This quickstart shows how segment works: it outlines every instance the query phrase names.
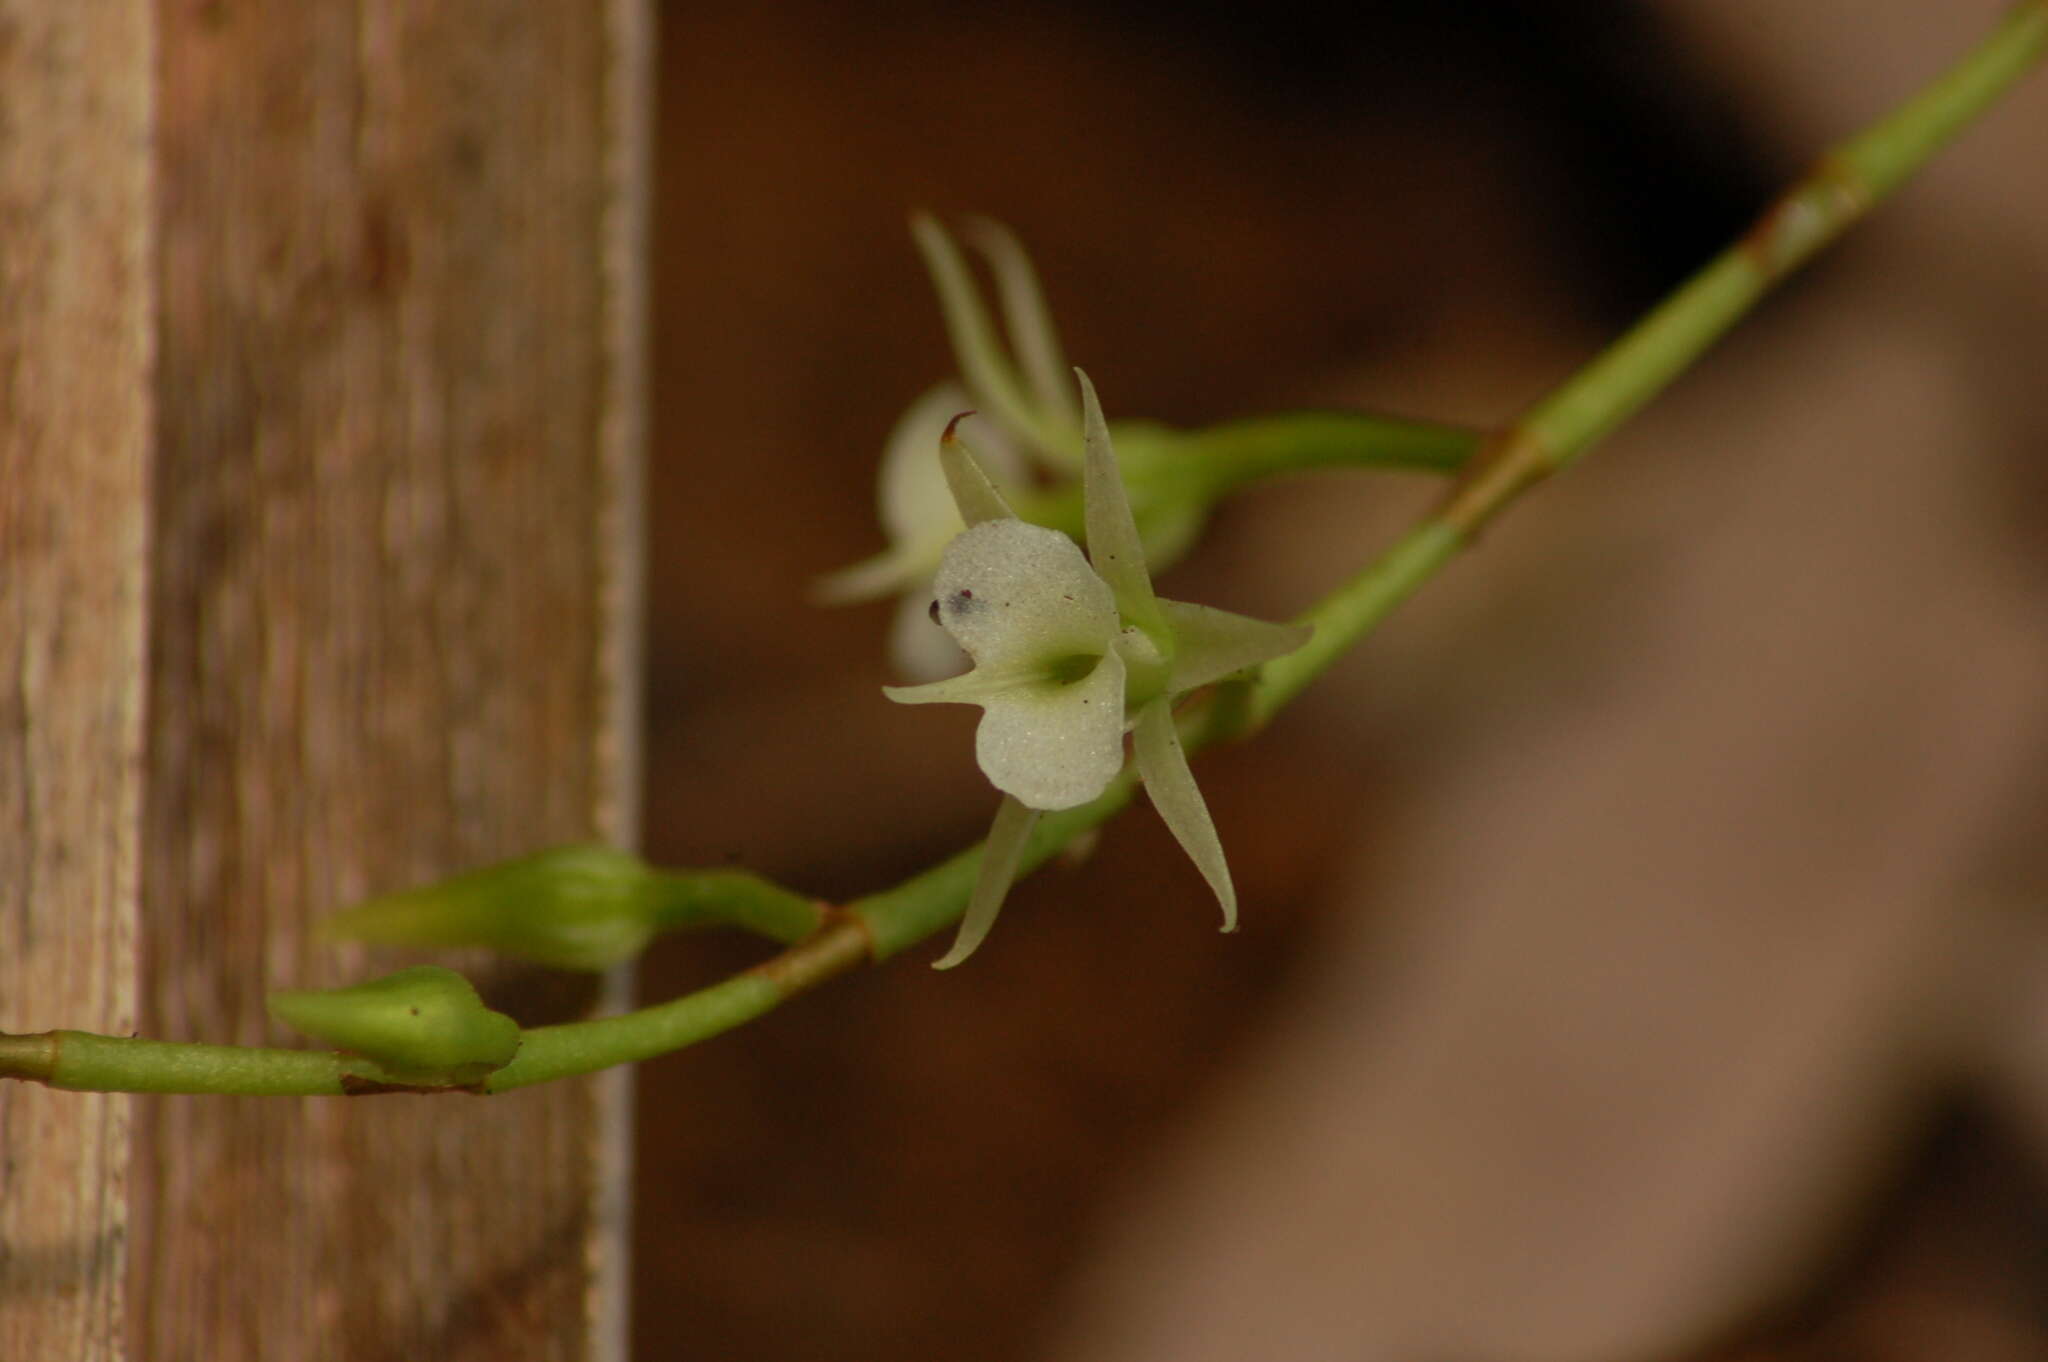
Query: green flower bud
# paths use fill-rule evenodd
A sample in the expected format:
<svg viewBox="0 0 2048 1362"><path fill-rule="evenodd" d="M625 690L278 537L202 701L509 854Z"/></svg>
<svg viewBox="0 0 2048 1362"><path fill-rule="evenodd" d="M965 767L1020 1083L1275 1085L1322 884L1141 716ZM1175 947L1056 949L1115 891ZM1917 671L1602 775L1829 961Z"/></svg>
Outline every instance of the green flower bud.
<svg viewBox="0 0 2048 1362"><path fill-rule="evenodd" d="M359 985L329 990L290 990L271 993L266 1003L274 1019L333 1047L359 1053L401 1077L418 1081L475 1082L510 1062L520 1046L520 1029L515 1019L486 1007L466 977L444 967L423 964Z"/></svg>
<svg viewBox="0 0 2048 1362"><path fill-rule="evenodd" d="M796 942L819 926L822 911L814 901L741 871L658 871L628 852L593 844L562 847L480 869L442 882L374 899L330 917L321 929L330 938L394 945L443 948L482 947L555 968L598 971L637 955L658 932L713 925L736 925L782 942Z"/></svg>
<svg viewBox="0 0 2048 1362"><path fill-rule="evenodd" d="M450 948L480 946L553 967L597 971L639 953L657 929L658 878L637 856L598 844L558 848L491 866L427 886L373 899L328 918L321 931L332 938L392 945Z"/></svg>

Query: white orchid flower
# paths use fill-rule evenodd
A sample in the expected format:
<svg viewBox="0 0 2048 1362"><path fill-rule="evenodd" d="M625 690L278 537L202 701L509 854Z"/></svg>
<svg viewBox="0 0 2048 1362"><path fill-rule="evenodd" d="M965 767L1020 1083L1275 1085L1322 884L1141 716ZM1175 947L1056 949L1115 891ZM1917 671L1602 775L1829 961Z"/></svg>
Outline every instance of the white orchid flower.
<svg viewBox="0 0 2048 1362"><path fill-rule="evenodd" d="M966 528L943 550L929 611L975 663L963 676L918 686L884 688L889 698L904 703L973 703L985 711L977 732L977 760L1003 796L958 938L936 967L949 968L970 956L993 923L1040 812L1075 807L1101 795L1123 766L1123 734L1131 730L1139 772L1157 810L1217 894L1227 932L1236 925L1236 894L1212 820L1193 779L1172 715L1173 698L1291 651L1308 641L1307 626L1276 624L1156 597L1097 394L1077 369L1083 401L1087 558L1067 535L1019 520L980 464L949 427L941 441L939 463Z"/></svg>
<svg viewBox="0 0 2048 1362"><path fill-rule="evenodd" d="M926 613L939 554L963 527L940 466L930 455L950 417L971 407L988 415L990 433L976 449L986 472L1005 495L1021 498L1029 494L1036 474L1070 483L1085 459L1081 415L1068 382L1059 339L1029 257L1009 230L987 219L969 219L963 234L989 267L1000 313L1000 327L979 293L964 253L937 220L921 214L912 219L912 232L937 291L961 378L929 389L902 415L885 445L878 484L878 513L889 546L880 554L820 579L817 596L828 603L847 603L902 594L889 634L888 654L898 673L912 680L931 680L958 668L962 654L944 633L930 628ZM1156 562L1178 557L1197 534L1203 512L1196 504L1147 505L1144 534ZM1173 435L1162 427L1135 425L1122 428L1131 455L1155 461L1168 456Z"/></svg>
<svg viewBox="0 0 2048 1362"><path fill-rule="evenodd" d="M886 443L880 467L877 502L878 519L890 545L884 553L825 577L818 584L819 597L829 602L851 602L901 593L888 635L888 655L899 674L919 681L939 677L959 668L963 653L942 630L932 629L927 613L934 568L946 544L965 528L940 467L931 455L953 417L974 404L963 387L949 380L928 390L899 418ZM1000 487L1015 490L1025 486L1029 475L1025 457L1012 441L1002 437L982 447L986 468Z"/></svg>

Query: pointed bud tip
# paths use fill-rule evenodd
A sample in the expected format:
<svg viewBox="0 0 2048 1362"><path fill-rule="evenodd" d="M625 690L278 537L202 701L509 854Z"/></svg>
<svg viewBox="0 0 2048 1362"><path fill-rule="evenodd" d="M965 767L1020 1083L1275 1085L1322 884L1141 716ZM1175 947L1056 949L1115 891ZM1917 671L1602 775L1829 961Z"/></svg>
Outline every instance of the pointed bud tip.
<svg viewBox="0 0 2048 1362"><path fill-rule="evenodd" d="M520 1046L520 1030L515 1019L487 1008L466 978L441 966L422 965L349 987L320 990L283 990L269 994L267 1009L276 1020L330 1046L359 1053L396 1072L437 1076L452 1081L472 1081L510 1062Z"/></svg>
<svg viewBox="0 0 2048 1362"><path fill-rule="evenodd" d="M658 906L657 880L638 856L599 844L576 844L485 867L440 882L370 900L332 915L321 924L322 938L419 947L483 947L560 968L598 971L636 954L653 934Z"/></svg>

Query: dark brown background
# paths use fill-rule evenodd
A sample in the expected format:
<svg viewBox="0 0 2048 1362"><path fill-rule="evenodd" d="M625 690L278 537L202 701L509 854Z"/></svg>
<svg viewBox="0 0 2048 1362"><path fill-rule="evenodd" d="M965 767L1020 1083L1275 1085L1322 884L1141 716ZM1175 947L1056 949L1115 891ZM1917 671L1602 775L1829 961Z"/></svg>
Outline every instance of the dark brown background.
<svg viewBox="0 0 2048 1362"><path fill-rule="evenodd" d="M1993 752L1956 787L1993 790L1923 862L2001 902L2041 883L2040 791L1999 764L2042 752L2038 705L1943 694L1974 668L2038 693L2040 651L1958 652L1894 696L1892 653L1826 629L1886 583L1855 565L1896 559L1894 523L1950 524L2001 586L1940 597L2002 640L2045 587L2038 358L2048 331L2048 188L2008 157L2044 116L2036 90L1890 217L1799 283L1650 435L1630 434L1516 513L1514 526L1255 744L1200 764L1245 900L1245 931L1220 938L1197 878L1144 808L1112 827L1093 861L1026 885L973 967L933 977L916 956L832 987L734 1036L642 1071L635 1344L642 1358L1175 1357L1155 1328L1173 1284L1131 1294L1189 1204L1278 1142L1258 1118L1290 1122L1281 1078L1343 1090L1351 1072L1287 1059L1319 1025L1298 998L1348 970L1366 996L1402 956L1356 940L1378 912L1400 921L1404 845L1444 836L1444 820L1578 729L1675 790L1729 741L1685 699L1641 731L1607 717L1681 676L1747 714L1751 684L1850 714L1828 783L1743 776L1736 793L1760 828L1789 828L1817 867L1866 863L1898 811L1864 810L1868 788L1933 782L1948 756L1890 766L1881 737L1924 726L1930 748ZM882 607L820 611L805 596L816 575L874 551L873 464L895 413L950 366L938 317L903 226L910 207L1003 218L1033 250L1069 346L1117 414L1193 424L1250 410L1348 400L1474 423L1505 420L1727 236L1815 151L1925 78L1983 29L1995 6L1816 5L1785 21L1763 4L1384 3L1342 25L1286 2L1206 16L1148 3L971 7L813 0L776 6L664 5L655 237L648 849L667 863L748 865L830 898L881 887L978 835L993 803L969 758L972 715L883 704ZM1799 1247L1753 1282L1704 1282L1639 1332L1690 1358L1979 1362L2048 1356L2040 1127L2039 1076L1972 1041L1908 1063L1869 1010L1811 1032L1872 1059L1842 1122L1841 1189L1786 1220ZM1170 594L1284 614L1365 555L1422 493L1400 480L1346 480L1340 491L1284 489L1225 512ZM1851 904L1733 953L1792 961L1756 999L1701 982L1698 1034L1782 1007L1788 1056L1844 942L1866 938ZM1830 500L1843 470L1773 483L1797 439L1886 479L1868 441L1910 422L1872 397L1905 387L1935 413L1899 467L1954 460L1955 507ZM1737 533L1750 509L1785 507L1784 536L1855 544L1814 579L1810 657L1743 630L1787 584ZM682 991L750 959L747 946L703 939L662 945L641 975L647 998ZM1391 1244L1365 1213L1318 1205L1312 1165L1293 1226L1331 1212L1330 1253L1369 1279ZM1686 874L1684 819L1670 853L1626 828L1558 850L1570 862L1632 857ZM1544 1220L1499 1223L1491 1248L1535 1257L1601 1253ZM1910 975L1920 931L1957 936L1908 913L1894 953L1847 970L1877 992ZM1832 893L1761 873L1747 912L1774 923ZM1364 1320L1341 1356L1519 1356L1384 1339ZM1239 1312L1277 1311L1266 1356L1331 1356L1286 1331L1315 1307L1250 1298ZM1895 620L1909 660L1952 646L1944 627L1908 600ZM1721 576L1688 577L1690 545L1732 524ZM1745 642L1703 664L1680 650L1695 620ZM1812 1129L1801 1109L1758 1098L1758 1128ZM1526 978L1568 978L1539 945L1572 937L1564 918L1529 955ZM1600 1097L1543 1092L1598 1131ZM1684 1090L1684 1050L1641 1062ZM1474 863L1512 854L1480 836L1462 848ZM1288 1189L1245 1195L1276 1216ZM1590 1030L1633 1036L1626 1013ZM1777 1073L1767 1046L1742 1072Z"/></svg>

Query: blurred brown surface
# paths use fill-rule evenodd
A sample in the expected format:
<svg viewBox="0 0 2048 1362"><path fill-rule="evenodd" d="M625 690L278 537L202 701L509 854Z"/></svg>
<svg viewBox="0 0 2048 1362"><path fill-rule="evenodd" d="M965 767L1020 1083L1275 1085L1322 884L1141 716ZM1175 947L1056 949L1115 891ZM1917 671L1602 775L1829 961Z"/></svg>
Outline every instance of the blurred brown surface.
<svg viewBox="0 0 2048 1362"><path fill-rule="evenodd" d="M972 967L935 977L916 954L642 1074L636 1347L644 1358L1173 1357L1171 1321L1267 1340L1269 1357L1520 1357L1469 1340L1602 1323L1702 1358L1990 1362L2044 1355L2041 1154L1995 1093L1928 1139L1967 1074L2030 1072L1964 1058L1988 1023L1951 1021L1956 993L2013 991L1943 898L1969 884L1979 924L2043 878L2039 826L2040 652L2025 636L2044 583L2036 363L2048 330L2040 236L1979 234L1972 185L2010 186L1995 157L2041 118L2035 97L1927 189L1784 299L1664 413L1537 498L1259 741L1200 763L1247 909L1243 933L1220 938L1199 881L1143 807L1109 829L1093 861L1028 883ZM1049 5L980 15L934 5L805 3L753 11L675 3L665 11L656 255L648 848L668 863L742 862L831 898L874 889L979 835L993 801L969 758L972 715L882 704L881 607L821 612L805 599L816 574L874 551L873 462L899 408L950 365L902 220L911 205L1004 218L1033 249L1069 347L1117 414L1192 424L1242 411L1346 400L1468 421L1504 420L1738 224L1778 175L1933 71L1981 27L1963 14L1858 85L1842 50L1818 63L1855 97L1794 110L1779 94L1803 69L1743 7L1582 5L1386 6L1357 34L1281 6L1235 21ZM1174 594L1271 614L1293 609L1364 555L1429 494L1397 479L1276 487L1221 515L1204 550L1167 580ZM1407 1152L1490 1238L1479 1256L1392 1239L1316 1163L1357 1154L1345 1101L1367 1102L1384 1144L1469 1073L1501 1113L1471 1147L1551 1130L1559 1180L1531 1189L1458 1163L1463 1124ZM1338 1311L1289 1347L1331 1299L1206 1290L1205 1270L1274 1271L1282 1241L1374 1283L1437 1262L1459 1318L1403 1346ZM1605 1096L1485 1079L1496 1025L1543 1045L1576 972L1588 975L1569 1062L1666 1112L1650 1135L1603 1117ZM1718 789L1717 836L1762 838L1755 896L1693 923L1682 888L1632 914L1625 875L1742 885L1711 841L1687 852L1689 780ZM749 947L702 940L657 951L641 990L666 997L751 958ZM1610 912L1663 974L1635 979L1556 952L1598 927ZM1386 1096L1399 1009L1452 1026L1438 1066L1409 1053L1411 1101ZM1584 1265L1546 1315L1516 1312L1543 1259ZM1617 807L1618 844L1557 812L1597 796ZM1701 1102L1728 1103L1727 1141L1681 1135ZM1517 842L1518 808L1548 805L1552 831ZM1854 1097L1816 1123L1807 1099L1839 1082ZM1421 966L1401 946L1419 921L1441 945ZM1864 928L1857 896L1892 888L1897 902ZM1587 866L1620 876L1580 914ZM1628 1213L1682 1194L1690 1217ZM1695 960L1667 919L1723 953ZM1745 1059L1712 1042L1747 1024Z"/></svg>
<svg viewBox="0 0 2048 1362"><path fill-rule="evenodd" d="M371 953L315 943L314 922L337 904L543 844L632 834L639 614L622 600L637 574L638 365L625 352L645 273L638 248L618 249L646 180L631 158L646 13L634 0L548 7L498 0L442 3L0 3L0 1025L243 1045L286 1042L264 991L363 976ZM92 1095L9 1081L0 1095L0 1357L12 1362L460 1359L579 1362L623 1353L625 1074L483 1102ZM495 1000L535 972L484 965L480 977ZM219 1067L188 1052L174 1084Z"/></svg>
<svg viewBox="0 0 2048 1362"><path fill-rule="evenodd" d="M137 818L143 795L138 756L144 740L149 444L156 397L148 384L154 300L150 279L150 21L133 7L51 7L0 0L0 679L0 1030L34 1032L60 1016L78 1029L132 1030L136 1010ZM0 1357L59 1356L92 1362L116 1356L121 1346L131 1099L0 1083Z"/></svg>

